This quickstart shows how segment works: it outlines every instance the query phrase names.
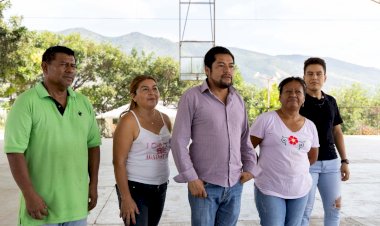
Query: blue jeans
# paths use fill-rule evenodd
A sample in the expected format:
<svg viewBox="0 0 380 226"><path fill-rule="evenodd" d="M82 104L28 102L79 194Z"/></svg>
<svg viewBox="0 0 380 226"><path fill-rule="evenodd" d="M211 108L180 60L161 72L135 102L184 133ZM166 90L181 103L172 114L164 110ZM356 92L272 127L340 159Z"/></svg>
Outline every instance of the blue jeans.
<svg viewBox="0 0 380 226"><path fill-rule="evenodd" d="M164 207L165 200L166 196L167 187L168 183L165 183L161 185L152 185L140 183L132 181L128 181L128 183L131 195L137 206L139 210L140 214L136 214L136 226L157 226L160 220ZM120 193L117 185L115 185L119 203L119 209L121 205ZM123 222L127 225L125 221Z"/></svg>
<svg viewBox="0 0 380 226"><path fill-rule="evenodd" d="M222 187L218 185L207 183L206 182L204 186L207 193L207 198L201 198L195 197L188 191L188 197L191 209L191 218L192 226L232 226L236 225L240 213L241 197L243 186L244 185L239 182L231 187Z"/></svg>
<svg viewBox="0 0 380 226"><path fill-rule="evenodd" d="M55 224L46 224L42 226L87 226L87 218L85 218L80 220L67 222Z"/></svg>
<svg viewBox="0 0 380 226"><path fill-rule="evenodd" d="M254 192L256 207L258 211L260 219L260 224L263 226L297 226L301 225L302 218L305 208L307 201L307 194L303 197L295 199L286 199L274 196L267 195L263 194L255 185L255 192Z"/></svg>
<svg viewBox="0 0 380 226"><path fill-rule="evenodd" d="M340 216L340 208L336 208L336 202L341 196L341 187L340 189L341 182L340 163L339 159L332 159L334 160L319 161L315 162L310 168L310 172L313 179L313 186L309 194L308 201L302 222L302 226L308 226L315 199L316 189L318 188L322 200L324 211L324 226L339 226Z"/></svg>

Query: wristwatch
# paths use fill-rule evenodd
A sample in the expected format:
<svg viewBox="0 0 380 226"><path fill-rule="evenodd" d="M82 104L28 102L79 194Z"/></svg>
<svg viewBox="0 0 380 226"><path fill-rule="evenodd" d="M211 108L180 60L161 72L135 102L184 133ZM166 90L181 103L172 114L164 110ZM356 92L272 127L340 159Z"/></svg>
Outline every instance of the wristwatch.
<svg viewBox="0 0 380 226"><path fill-rule="evenodd" d="M349 164L349 160L347 159L342 159L341 161L342 165L344 162L345 164Z"/></svg>

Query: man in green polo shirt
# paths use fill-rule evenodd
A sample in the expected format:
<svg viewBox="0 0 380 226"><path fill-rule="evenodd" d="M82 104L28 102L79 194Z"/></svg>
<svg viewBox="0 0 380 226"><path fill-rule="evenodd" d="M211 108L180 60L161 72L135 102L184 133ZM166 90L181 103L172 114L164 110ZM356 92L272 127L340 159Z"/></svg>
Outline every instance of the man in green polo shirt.
<svg viewBox="0 0 380 226"><path fill-rule="evenodd" d="M55 46L47 49L42 58L43 82L39 82L35 87L23 93L17 98L8 115L5 130L4 149L7 155L11 171L15 180L21 191L21 199L18 224L23 226L38 225L87 225L87 219L88 211L95 207L97 202L97 189L101 138L92 106L86 97L79 93L75 92L70 88L76 73L76 61L74 53L71 49L61 46Z"/></svg>

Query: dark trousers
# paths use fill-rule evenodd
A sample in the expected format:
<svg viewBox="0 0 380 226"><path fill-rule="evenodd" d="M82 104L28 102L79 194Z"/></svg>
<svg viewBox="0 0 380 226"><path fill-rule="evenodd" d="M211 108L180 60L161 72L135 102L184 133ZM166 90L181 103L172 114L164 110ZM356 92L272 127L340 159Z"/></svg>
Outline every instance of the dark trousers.
<svg viewBox="0 0 380 226"><path fill-rule="evenodd" d="M161 217L163 211L166 195L167 188L168 182L160 185L152 185L140 183L132 181L128 181L129 188L131 195L137 206L139 210L140 214L136 214L136 222L135 226L157 226ZM119 208L121 208L121 202L120 193L117 185L115 185L119 203ZM125 221L123 222L127 225Z"/></svg>

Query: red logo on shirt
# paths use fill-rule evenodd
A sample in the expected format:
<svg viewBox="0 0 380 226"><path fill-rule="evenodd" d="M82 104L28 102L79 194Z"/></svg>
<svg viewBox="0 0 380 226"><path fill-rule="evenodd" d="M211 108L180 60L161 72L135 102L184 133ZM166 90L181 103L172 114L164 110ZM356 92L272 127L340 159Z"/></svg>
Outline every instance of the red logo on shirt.
<svg viewBox="0 0 380 226"><path fill-rule="evenodd" d="M298 140L298 138L294 136L290 136L288 137L282 136L281 141L286 147L288 144L292 145L299 150L302 150L300 149L304 148L305 144L306 141Z"/></svg>
<svg viewBox="0 0 380 226"><path fill-rule="evenodd" d="M298 142L298 138L294 136L291 136L288 138L288 142L292 145L296 145Z"/></svg>

